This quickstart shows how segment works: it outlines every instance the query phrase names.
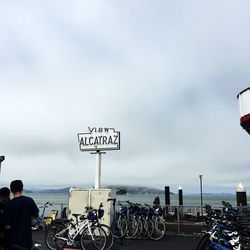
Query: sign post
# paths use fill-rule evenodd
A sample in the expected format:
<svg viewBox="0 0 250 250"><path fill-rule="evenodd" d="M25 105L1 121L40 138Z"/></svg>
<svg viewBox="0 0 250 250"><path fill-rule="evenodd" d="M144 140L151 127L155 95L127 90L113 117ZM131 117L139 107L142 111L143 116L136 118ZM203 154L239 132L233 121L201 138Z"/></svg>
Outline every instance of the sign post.
<svg viewBox="0 0 250 250"><path fill-rule="evenodd" d="M98 150L96 153L96 169L95 184L95 189L99 189L100 188L101 176L101 152Z"/></svg>
<svg viewBox="0 0 250 250"><path fill-rule="evenodd" d="M92 127L88 127L89 131L90 132L84 133L78 133L78 137L79 145L81 151L96 151L91 153L92 154L96 154L96 163L95 184L95 189L100 189L101 179L101 155L107 153L102 151L111 150L120 150L120 132L116 131L115 130L114 128Z"/></svg>
<svg viewBox="0 0 250 250"><path fill-rule="evenodd" d="M101 155L106 153L107 152L102 152L98 150L98 151L95 152L97 153L90 153L92 154L96 154L96 168L95 183L95 189L100 189L101 177Z"/></svg>

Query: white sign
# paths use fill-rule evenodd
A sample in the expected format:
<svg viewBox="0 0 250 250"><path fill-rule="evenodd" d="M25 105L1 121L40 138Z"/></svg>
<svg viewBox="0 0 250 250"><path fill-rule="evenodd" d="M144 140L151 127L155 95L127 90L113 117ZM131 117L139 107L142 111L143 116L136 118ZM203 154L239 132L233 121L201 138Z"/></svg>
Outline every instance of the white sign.
<svg viewBox="0 0 250 250"><path fill-rule="evenodd" d="M98 127L100 128L94 127L88 127L89 131L88 133L79 133L78 136L79 146L81 151L89 151L110 150L119 150L120 148L120 132L114 130L116 129L112 128L106 128Z"/></svg>

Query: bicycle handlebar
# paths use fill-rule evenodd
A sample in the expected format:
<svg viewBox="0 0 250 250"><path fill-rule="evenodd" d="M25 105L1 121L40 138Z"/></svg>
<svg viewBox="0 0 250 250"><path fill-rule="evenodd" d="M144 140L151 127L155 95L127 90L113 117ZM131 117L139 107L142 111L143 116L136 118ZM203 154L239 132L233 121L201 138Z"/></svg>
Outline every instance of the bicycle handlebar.
<svg viewBox="0 0 250 250"><path fill-rule="evenodd" d="M116 198L108 198L107 201L111 201L116 202Z"/></svg>
<svg viewBox="0 0 250 250"><path fill-rule="evenodd" d="M54 202L45 202L44 206L48 206L48 205L52 206Z"/></svg>
<svg viewBox="0 0 250 250"><path fill-rule="evenodd" d="M88 211L93 210L93 207L89 207L87 206L84 208Z"/></svg>

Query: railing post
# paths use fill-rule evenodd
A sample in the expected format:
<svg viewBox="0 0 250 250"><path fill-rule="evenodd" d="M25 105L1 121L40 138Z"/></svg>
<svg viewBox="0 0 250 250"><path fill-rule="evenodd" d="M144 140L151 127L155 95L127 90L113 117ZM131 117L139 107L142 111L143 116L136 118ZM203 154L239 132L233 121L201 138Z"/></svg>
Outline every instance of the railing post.
<svg viewBox="0 0 250 250"><path fill-rule="evenodd" d="M62 217L63 205L63 203L61 203L61 206L60 217Z"/></svg>
<svg viewBox="0 0 250 250"><path fill-rule="evenodd" d="M176 206L177 220L177 233L180 234L180 219L179 210L179 206Z"/></svg>

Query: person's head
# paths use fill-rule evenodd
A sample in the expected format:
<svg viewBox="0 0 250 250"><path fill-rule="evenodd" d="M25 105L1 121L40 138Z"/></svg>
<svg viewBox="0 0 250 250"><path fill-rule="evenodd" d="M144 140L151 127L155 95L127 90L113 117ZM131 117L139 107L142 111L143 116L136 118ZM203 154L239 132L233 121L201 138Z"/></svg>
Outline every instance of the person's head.
<svg viewBox="0 0 250 250"><path fill-rule="evenodd" d="M15 180L11 182L10 187L11 192L14 193L20 192L20 194L23 190L23 182L20 180Z"/></svg>
<svg viewBox="0 0 250 250"><path fill-rule="evenodd" d="M9 200L10 196L10 189L6 187L4 187L0 189L0 198L1 202L5 203L6 202Z"/></svg>

